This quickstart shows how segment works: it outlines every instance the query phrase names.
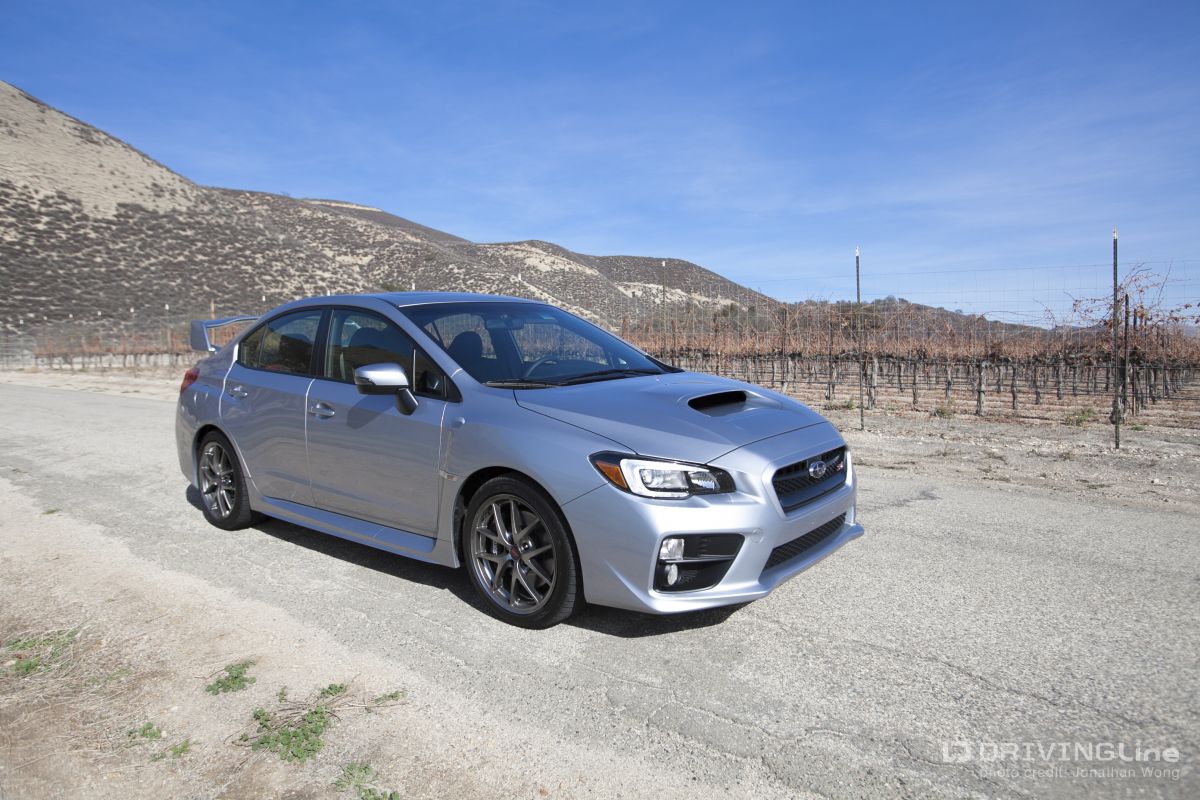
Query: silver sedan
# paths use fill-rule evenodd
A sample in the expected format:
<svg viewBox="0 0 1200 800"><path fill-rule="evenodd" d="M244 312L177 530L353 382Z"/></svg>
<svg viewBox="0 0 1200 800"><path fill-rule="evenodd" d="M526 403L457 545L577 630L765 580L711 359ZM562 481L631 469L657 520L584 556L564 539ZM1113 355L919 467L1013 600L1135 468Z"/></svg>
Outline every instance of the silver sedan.
<svg viewBox="0 0 1200 800"><path fill-rule="evenodd" d="M675 369L576 316L544 303L507 297L442 293L390 293L304 299L269 311L220 349L210 343L214 329L245 318L193 322L192 346L209 354L183 377L175 429L181 469L199 491L206 519L222 529L242 528L267 515L414 559L466 569L487 607L502 620L533 629L554 626L588 602L655 613L672 613L747 602L763 596L863 532L855 517L856 484L851 454L834 426L798 402L754 385Z"/></svg>

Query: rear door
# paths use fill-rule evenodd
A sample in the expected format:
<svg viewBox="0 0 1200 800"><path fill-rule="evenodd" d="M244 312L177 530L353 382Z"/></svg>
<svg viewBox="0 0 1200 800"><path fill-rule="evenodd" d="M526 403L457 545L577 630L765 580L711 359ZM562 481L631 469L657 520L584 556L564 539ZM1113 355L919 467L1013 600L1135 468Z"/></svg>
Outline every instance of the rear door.
<svg viewBox="0 0 1200 800"><path fill-rule="evenodd" d="M445 377L396 324L373 312L352 308L333 308L329 324L322 367L309 392L307 422L308 458L316 507L426 536L436 536L440 495L441 430L449 384ZM397 363L405 369L419 404L410 416L400 412L395 395L360 395L353 383L354 368L374 363Z"/></svg>
<svg viewBox="0 0 1200 800"><path fill-rule="evenodd" d="M313 505L305 443L306 395L313 380L315 348L325 310L317 308L292 312L272 319L259 326L239 343L237 356L225 380L221 406L222 424L242 456L251 480L262 495L306 505Z"/></svg>

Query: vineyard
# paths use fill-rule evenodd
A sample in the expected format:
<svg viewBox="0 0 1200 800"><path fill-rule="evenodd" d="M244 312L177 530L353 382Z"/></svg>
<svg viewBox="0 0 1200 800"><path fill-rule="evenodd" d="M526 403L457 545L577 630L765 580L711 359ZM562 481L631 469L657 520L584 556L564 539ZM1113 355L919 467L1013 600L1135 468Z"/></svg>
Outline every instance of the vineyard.
<svg viewBox="0 0 1200 800"><path fill-rule="evenodd" d="M691 370L726 375L779 390L825 410L917 411L941 418L964 414L1065 422L1076 425L1109 419L1115 394L1124 419L1153 412L1156 424L1200 428L1200 337L1196 336L1194 304L1169 309L1152 300L1160 283L1140 272L1119 288L1116 351L1112 345L1113 307L1108 299L1079 300L1070 307L1074 324L1020 325L963 315L892 299L865 304L808 302L781 306L768 317L734 315L716 318L706 330L692 320L648 320L623 327L622 335L669 362Z"/></svg>
<svg viewBox="0 0 1200 800"><path fill-rule="evenodd" d="M715 313L697 306L647 305L641 314L610 321L607 327L653 355L685 369L734 377L784 392L822 410L917 415L938 418L972 416L1075 425L1109 423L1115 395L1123 420L1174 427L1200 428L1200 338L1196 334L1196 308L1188 303L1169 308L1159 301L1161 280L1137 270L1119 287L1116 350L1112 339L1113 305L1107 297L1073 301L1064 320L1049 318L1039 324L1004 322L887 297L867 303L813 301L774 304L732 303ZM28 334L0 337L0 369L107 370L182 369L195 358L188 345L188 319L219 314L213 307L116 326L83 320L33 327Z"/></svg>

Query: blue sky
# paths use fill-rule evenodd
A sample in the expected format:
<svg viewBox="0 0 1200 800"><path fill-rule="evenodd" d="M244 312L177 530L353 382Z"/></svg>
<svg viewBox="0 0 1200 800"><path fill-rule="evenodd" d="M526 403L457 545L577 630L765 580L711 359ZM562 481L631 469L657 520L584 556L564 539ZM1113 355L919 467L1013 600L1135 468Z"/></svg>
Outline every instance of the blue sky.
<svg viewBox="0 0 1200 800"><path fill-rule="evenodd" d="M1198 3L888 3L876 4L638 2L386 3L114 3L9 3L0 32L0 78L129 142L198 183L362 202L480 242L543 238L585 253L681 256L783 299L853 296L853 247L864 247L864 297L895 295L966 310L1036 315L1041 304L1103 290L1113 225L1121 226L1122 262L1172 274L1167 297L1181 302L1200 298L1200 11Z"/></svg>

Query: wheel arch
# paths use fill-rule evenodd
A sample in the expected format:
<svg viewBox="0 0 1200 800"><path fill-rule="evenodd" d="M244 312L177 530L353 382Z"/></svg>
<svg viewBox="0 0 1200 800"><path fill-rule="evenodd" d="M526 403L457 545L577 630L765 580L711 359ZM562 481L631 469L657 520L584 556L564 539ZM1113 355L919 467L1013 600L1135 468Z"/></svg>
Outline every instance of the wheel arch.
<svg viewBox="0 0 1200 800"><path fill-rule="evenodd" d="M579 558L579 547L570 523L560 505L540 482L528 474L512 467L492 466L479 469L463 480L455 499L453 508L454 518L453 522L454 550L462 565L466 565L468 559L463 547L462 527L466 511L476 493L487 482L498 477L514 477L528 483L542 494L558 515L560 521L571 543L575 561L577 579L582 587L583 583L582 570Z"/></svg>
<svg viewBox="0 0 1200 800"><path fill-rule="evenodd" d="M238 445L228 433L218 425L214 423L206 423L198 428L193 437L191 448L191 459L194 484L198 485L198 465L200 444L207 435L213 432L221 434L231 445L248 484L251 479L251 475Z"/></svg>

